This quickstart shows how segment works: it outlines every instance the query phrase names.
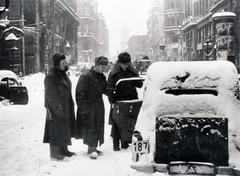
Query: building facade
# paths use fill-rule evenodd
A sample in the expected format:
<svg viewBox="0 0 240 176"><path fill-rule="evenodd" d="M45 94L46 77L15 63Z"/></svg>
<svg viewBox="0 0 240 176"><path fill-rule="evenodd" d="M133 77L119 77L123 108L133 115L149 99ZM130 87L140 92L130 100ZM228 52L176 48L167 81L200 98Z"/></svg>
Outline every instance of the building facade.
<svg viewBox="0 0 240 176"><path fill-rule="evenodd" d="M240 15L240 0L165 0L164 2L159 0L153 0L153 4L149 12L148 27L148 36L149 54L150 58L156 58L155 61L168 60L168 61L183 60L189 61L206 60L215 60L219 59L221 55L225 60L229 60L234 63L239 71L239 62L240 50L239 46L240 36L240 27L239 23ZM220 27L225 29L232 32L228 36L218 36ZM161 18L159 14L163 14L162 23L156 22ZM226 51L222 51L223 54L219 54L223 44ZM157 4L161 4L162 8L158 8ZM161 34L162 28L164 30ZM225 12L222 14L219 12ZM226 20L223 22L220 20ZM217 18L218 13L220 13Z"/></svg>
<svg viewBox="0 0 240 176"><path fill-rule="evenodd" d="M165 48L165 52L167 56L166 60L169 61L173 61L182 60L181 55L181 47L179 44L179 42L181 31L180 32L182 22L184 18L184 1L182 0L165 0L164 3L164 17L165 21L164 25L165 25L164 29L165 41L166 46Z"/></svg>
<svg viewBox="0 0 240 176"><path fill-rule="evenodd" d="M8 7L9 11L8 18L10 22L2 32L1 38L4 39L9 34L8 30L14 27L23 30L23 36L16 43L18 50L12 52L13 63L5 62L2 60L10 60L11 55L5 47L7 45L6 41L2 41L1 46L3 46L3 51L5 51L0 59L5 63L1 69L9 69L9 65L14 64L13 71L18 74L22 73L24 75L48 70L52 65L52 57L54 53L61 52L71 57L70 64L74 64L76 62L77 54L77 27L79 24L79 20L74 9L73 10L74 5L70 6L71 0L50 0L52 1L44 0L11 0ZM71 45L68 47L67 42Z"/></svg>
<svg viewBox="0 0 240 176"><path fill-rule="evenodd" d="M131 55L132 61L133 62L137 59L142 56L144 56L148 55L148 44L147 46L148 36L146 35L137 35L135 36L131 36L128 42L128 48L124 51L126 51Z"/></svg>
<svg viewBox="0 0 240 176"><path fill-rule="evenodd" d="M1 14L0 20L5 21L0 23L0 29L1 39L0 48L1 52L0 57L0 69L7 69L12 70L17 74L30 74L49 70L52 66L52 55L57 52L65 53L70 65L75 65L79 62L87 61L92 62L92 59L97 55L108 55L109 50L108 37L108 31L103 16L97 12L97 0L78 0L50 0L7 0L5 1L0 1L0 12L4 9L6 2L9 2L9 6L5 12ZM8 38L9 34L14 34L15 38ZM7 24L5 19L10 20Z"/></svg>
<svg viewBox="0 0 240 176"><path fill-rule="evenodd" d="M233 62L239 70L239 7L239 1L237 0L187 0L185 8L189 8L188 13L185 13L185 18L184 22L182 26L183 42L183 47L184 57L188 60L217 60L217 53L219 49L217 43L218 43L216 39L218 37L216 24L216 20L214 19L214 15L221 12L228 12L223 14L225 15L221 15L221 20L228 18L227 21L225 20L225 23L221 23L221 28L225 28L227 29L230 24L231 17L227 17L229 13L234 14L232 19L232 23L234 32L232 39L234 44L234 51L229 52L230 48L228 46L228 53L223 60L228 60ZM229 37L226 41L226 37L221 39L228 43Z"/></svg>
<svg viewBox="0 0 240 176"><path fill-rule="evenodd" d="M96 0L81 0L77 1L77 13L79 17L80 21L80 25L78 29L78 48L79 56L78 61L81 62L87 62L94 63L94 58L99 55L104 55L108 56L109 54L108 30L107 30L105 22L103 15L98 13L98 4Z"/></svg>
<svg viewBox="0 0 240 176"><path fill-rule="evenodd" d="M184 18L184 0L164 0L166 1L158 0L153 0L149 14L149 18L147 23L148 27L149 47L149 56L152 61L169 61L182 60L182 52L181 43L179 43L181 36L181 24Z"/></svg>
<svg viewBox="0 0 240 176"><path fill-rule="evenodd" d="M130 29L126 26L124 26L121 30L121 51L125 50L126 48L127 50L128 45L128 41L130 37Z"/></svg>
<svg viewBox="0 0 240 176"><path fill-rule="evenodd" d="M98 33L98 39L100 43L99 50L99 55L103 55L107 57L109 57L109 32L107 28L103 14L99 13L99 21L100 29Z"/></svg>
<svg viewBox="0 0 240 176"><path fill-rule="evenodd" d="M164 1L160 0L154 0L151 5L149 13L149 17L147 22L148 32L148 44L149 48L148 55L150 59L152 62L159 61L162 54L159 50L159 45L163 43L165 47L164 23Z"/></svg>

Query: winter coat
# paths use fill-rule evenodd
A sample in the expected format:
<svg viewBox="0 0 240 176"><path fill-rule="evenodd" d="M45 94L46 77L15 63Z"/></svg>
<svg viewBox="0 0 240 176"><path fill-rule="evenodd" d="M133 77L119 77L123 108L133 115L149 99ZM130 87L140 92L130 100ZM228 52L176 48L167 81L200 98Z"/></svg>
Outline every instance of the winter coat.
<svg viewBox="0 0 240 176"><path fill-rule="evenodd" d="M49 72L44 81L45 89L45 106L47 111L44 136L43 143L49 143L54 146L71 145L71 137L75 137L75 119L74 104L71 91L72 87L72 84L65 71L59 71L57 67L53 67Z"/></svg>
<svg viewBox="0 0 240 176"><path fill-rule="evenodd" d="M121 82L116 88L115 86L117 82L119 79L135 77L139 77L138 73L137 72L134 68L131 62L129 66L124 72L119 65L119 64L118 60L113 66L113 67L108 77L108 84L107 88L109 91L109 100L111 104L117 102L115 101L128 100L138 99L138 95L137 92L136 87L140 88L143 86L143 82L141 81L135 81Z"/></svg>
<svg viewBox="0 0 240 176"><path fill-rule="evenodd" d="M76 102L78 107L77 112L77 126L76 124L77 132L77 138L83 139L83 143L92 146L96 147L99 141L100 145L104 143L104 116L105 112L104 105L102 97L102 93L107 95L107 91L106 87L107 85L106 78L104 74L100 74L95 71L93 67L91 69L81 75L78 81L76 89Z"/></svg>

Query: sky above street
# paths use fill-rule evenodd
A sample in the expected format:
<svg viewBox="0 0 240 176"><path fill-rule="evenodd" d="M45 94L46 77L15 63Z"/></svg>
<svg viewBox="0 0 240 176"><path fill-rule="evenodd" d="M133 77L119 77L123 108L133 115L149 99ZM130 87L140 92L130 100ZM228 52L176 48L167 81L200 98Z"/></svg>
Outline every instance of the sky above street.
<svg viewBox="0 0 240 176"><path fill-rule="evenodd" d="M99 3L98 9L99 13L102 13L105 18L106 24L109 31L109 50L110 56L115 55L120 51L121 47L121 29L125 27L127 27L130 31L130 35L146 35L147 33L147 25L148 13L150 9L151 0L98 0L98 5Z"/></svg>

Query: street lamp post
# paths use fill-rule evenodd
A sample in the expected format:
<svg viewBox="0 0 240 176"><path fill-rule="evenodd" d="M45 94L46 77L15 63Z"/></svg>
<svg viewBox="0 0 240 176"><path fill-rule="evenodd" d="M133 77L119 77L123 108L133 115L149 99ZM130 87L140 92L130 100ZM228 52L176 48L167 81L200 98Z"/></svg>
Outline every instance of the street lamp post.
<svg viewBox="0 0 240 176"><path fill-rule="evenodd" d="M181 61L183 61L183 36L180 36L181 44L181 54L180 52L181 56Z"/></svg>
<svg viewBox="0 0 240 176"><path fill-rule="evenodd" d="M8 44L11 44L10 48L5 49L8 50L13 51L11 52L12 56L12 62L11 63L12 67L12 71L14 71L14 61L13 63L14 57L14 50L18 50L18 48L14 46L14 43L19 40L18 39L13 33L11 33L6 37L5 41L8 42L10 43Z"/></svg>

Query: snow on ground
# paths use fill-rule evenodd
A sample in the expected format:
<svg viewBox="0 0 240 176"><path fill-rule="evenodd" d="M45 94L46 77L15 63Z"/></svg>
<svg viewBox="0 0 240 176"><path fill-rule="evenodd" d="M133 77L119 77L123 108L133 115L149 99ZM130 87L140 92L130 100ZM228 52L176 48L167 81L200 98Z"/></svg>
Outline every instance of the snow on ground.
<svg viewBox="0 0 240 176"><path fill-rule="evenodd" d="M14 176L18 175L25 176L43 176L47 175L56 176L107 176L125 176L129 175L134 176L157 176L164 175L161 173L148 174L138 173L129 166L132 164L132 155L131 148L125 149L114 153L112 141L110 134L111 127L108 123L110 105L106 96L104 96L105 110L105 142L99 149L104 152L104 156L99 156L97 160L91 160L86 153L87 149L87 146L83 144L82 140L78 140L72 139L72 144L69 148L70 151L76 152L77 156L64 159L64 161L60 162L50 160L49 144L42 144L45 121L44 94L44 85L43 83L45 75L41 73L40 73L24 77L21 81L27 86L29 93L29 103L26 105L11 105L7 103L0 103L0 139L1 143L0 148L0 159L1 163L0 168L0 176ZM72 80L73 88L72 92L75 100L75 90L78 79L74 74L70 74L70 79ZM140 94L139 98L142 99L142 89L138 90ZM75 111L77 108L75 105Z"/></svg>
<svg viewBox="0 0 240 176"><path fill-rule="evenodd" d="M130 166L132 159L131 148L125 149L115 153L112 148L113 148L112 140L110 136L110 131L111 127L108 123L108 119L110 106L105 95L104 98L106 115L105 136L105 142L99 149L104 152L104 156L99 156L97 160L91 160L86 153L87 149L87 146L83 144L82 140L78 140L72 139L72 144L69 148L70 151L76 152L77 155L70 158L65 158L63 162L59 162L50 160L49 144L42 144L45 121L44 94L44 86L43 82L45 75L40 73L29 76L27 76L22 79L23 85L27 86L29 94L29 103L26 105L13 105L0 103L0 110L1 114L0 119L0 139L1 143L0 148L0 162L1 160L0 173L1 176L14 176L18 175L25 176L43 176L47 175L56 176L69 176L67 175L76 176L110 176L117 175L121 176L126 175L131 170ZM75 89L78 78L72 74L70 76L73 86L73 97L75 97ZM77 108L75 105L75 111Z"/></svg>

